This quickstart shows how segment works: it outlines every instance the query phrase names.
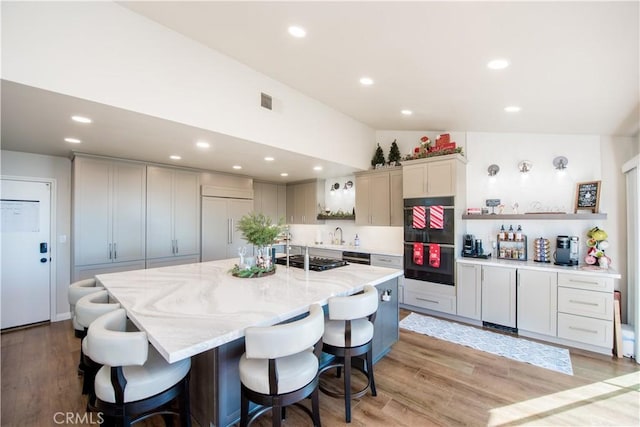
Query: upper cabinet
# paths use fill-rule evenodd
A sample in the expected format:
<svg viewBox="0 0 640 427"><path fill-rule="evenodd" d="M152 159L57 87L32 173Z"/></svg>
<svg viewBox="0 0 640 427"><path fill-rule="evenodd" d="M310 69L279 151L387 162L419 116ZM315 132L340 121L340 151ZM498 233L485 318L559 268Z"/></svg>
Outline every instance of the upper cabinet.
<svg viewBox="0 0 640 427"><path fill-rule="evenodd" d="M147 258L152 259L170 257L199 256L200 217L199 174L187 171L153 166L147 166Z"/></svg>
<svg viewBox="0 0 640 427"><path fill-rule="evenodd" d="M286 200L286 210L287 214L286 221L290 224L314 224L318 222L317 217L320 212L318 206L324 204L324 180L316 180L316 181L301 183L287 185Z"/></svg>
<svg viewBox="0 0 640 427"><path fill-rule="evenodd" d="M253 186L254 191L253 208L254 212L259 212L272 219L272 223L277 223L281 218L286 220L287 212L286 196L287 188L285 184L274 184L254 181Z"/></svg>
<svg viewBox="0 0 640 427"><path fill-rule="evenodd" d="M145 218L146 168L144 164L97 158L75 157L73 167L73 228L74 266L81 266L138 261L144 266L145 252Z"/></svg>
<svg viewBox="0 0 640 427"><path fill-rule="evenodd" d="M395 225L402 225L403 221L402 179L402 170L400 168L391 170L387 169L362 172L356 174L355 197L356 225L384 226Z"/></svg>
<svg viewBox="0 0 640 427"><path fill-rule="evenodd" d="M456 195L464 184L465 176L465 165L466 161L463 156L457 154L407 161L403 162L403 198L413 198Z"/></svg>

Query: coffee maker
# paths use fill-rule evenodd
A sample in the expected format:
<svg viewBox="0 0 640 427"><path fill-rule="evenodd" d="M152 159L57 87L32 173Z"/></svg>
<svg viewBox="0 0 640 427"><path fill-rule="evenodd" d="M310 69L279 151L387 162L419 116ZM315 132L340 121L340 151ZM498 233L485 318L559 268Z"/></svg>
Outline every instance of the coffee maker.
<svg viewBox="0 0 640 427"><path fill-rule="evenodd" d="M471 257L475 255L475 239L474 235L470 234L465 234L463 240L463 248L462 255L467 257Z"/></svg>
<svg viewBox="0 0 640 427"><path fill-rule="evenodd" d="M561 235L557 236L556 245L556 251L554 255L555 260L554 264L558 265L569 266L578 265L579 251L578 245L579 239L577 236L565 236Z"/></svg>

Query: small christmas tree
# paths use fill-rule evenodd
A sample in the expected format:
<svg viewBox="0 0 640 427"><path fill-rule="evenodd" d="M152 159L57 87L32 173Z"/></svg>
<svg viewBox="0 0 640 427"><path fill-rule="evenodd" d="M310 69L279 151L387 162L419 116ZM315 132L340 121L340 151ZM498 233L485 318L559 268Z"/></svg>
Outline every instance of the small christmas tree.
<svg viewBox="0 0 640 427"><path fill-rule="evenodd" d="M373 158L371 163L374 168L375 168L377 164L384 164L385 162L384 154L382 149L379 144L378 144Z"/></svg>
<svg viewBox="0 0 640 427"><path fill-rule="evenodd" d="M391 145L388 158L389 160L389 164L397 165L401 159L401 155L397 144L395 138Z"/></svg>

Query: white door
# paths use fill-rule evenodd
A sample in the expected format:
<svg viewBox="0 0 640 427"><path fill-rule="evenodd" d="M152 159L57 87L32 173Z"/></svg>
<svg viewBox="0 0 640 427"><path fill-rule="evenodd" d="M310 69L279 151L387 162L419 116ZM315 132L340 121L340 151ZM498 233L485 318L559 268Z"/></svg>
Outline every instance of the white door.
<svg viewBox="0 0 640 427"><path fill-rule="evenodd" d="M49 183L2 179L1 196L1 246L2 250L1 273L1 329L50 320L50 204L51 192Z"/></svg>

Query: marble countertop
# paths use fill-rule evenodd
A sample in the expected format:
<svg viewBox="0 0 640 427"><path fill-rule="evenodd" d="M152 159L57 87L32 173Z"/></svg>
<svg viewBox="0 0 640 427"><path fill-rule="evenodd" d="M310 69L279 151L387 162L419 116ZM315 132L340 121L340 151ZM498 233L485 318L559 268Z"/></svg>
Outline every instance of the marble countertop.
<svg viewBox="0 0 640 427"><path fill-rule="evenodd" d="M252 326L269 326L307 312L310 305L316 303L324 306L330 297L351 294L362 290L365 285L377 285L402 275L403 270L355 264L320 272L278 266L275 274L264 278L246 279L233 277L229 272L238 259L225 260L158 268L97 275L97 279L126 310L129 317L138 328L147 332L149 340L168 362L175 362L243 337L245 328Z"/></svg>
<svg viewBox="0 0 640 427"><path fill-rule="evenodd" d="M561 266L550 263L543 263L535 262L531 260L522 261L492 258L485 259L468 257L460 257L455 260L459 263L486 265L508 267L519 268L531 270L552 271L562 273L567 273L581 275L586 275L603 277L617 279L621 279L621 274L612 268L606 269L600 269L599 267L587 265L569 266Z"/></svg>

